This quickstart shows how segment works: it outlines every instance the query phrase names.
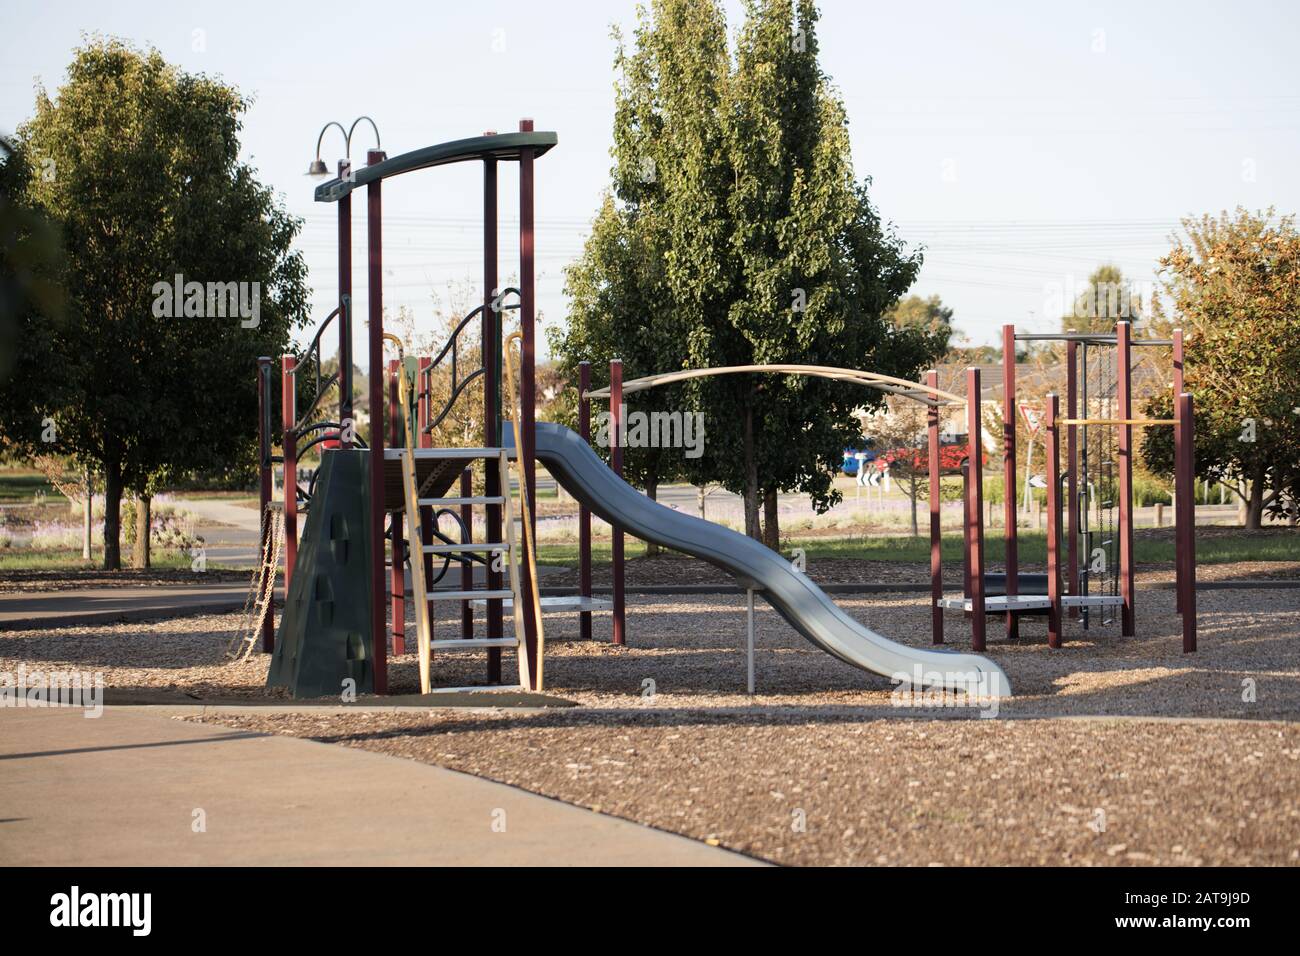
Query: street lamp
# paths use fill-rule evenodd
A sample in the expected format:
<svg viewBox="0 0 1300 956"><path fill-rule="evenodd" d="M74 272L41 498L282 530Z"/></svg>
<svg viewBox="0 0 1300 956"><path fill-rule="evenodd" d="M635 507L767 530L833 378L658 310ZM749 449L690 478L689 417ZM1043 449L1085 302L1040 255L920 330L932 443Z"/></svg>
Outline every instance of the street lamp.
<svg viewBox="0 0 1300 956"><path fill-rule="evenodd" d="M310 165L306 175L319 178L328 175L328 168L322 159L320 153L324 135L330 127L337 127L344 136L345 140L345 156L350 166L350 152L351 138L358 124L364 120L370 124L375 134L376 140L376 149L381 149L380 136L376 123L368 116L363 115L354 120L349 129L345 130L341 124L335 121L330 121L323 126L318 137L316 152L316 157Z"/></svg>

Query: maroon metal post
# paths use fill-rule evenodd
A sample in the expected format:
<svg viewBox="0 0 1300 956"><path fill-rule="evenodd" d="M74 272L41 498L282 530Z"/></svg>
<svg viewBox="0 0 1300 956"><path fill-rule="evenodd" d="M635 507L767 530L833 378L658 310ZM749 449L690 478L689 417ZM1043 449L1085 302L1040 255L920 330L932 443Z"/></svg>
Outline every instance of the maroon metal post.
<svg viewBox="0 0 1300 956"><path fill-rule="evenodd" d="M1009 598L1018 594L1017 487L1016 439L1017 409L1016 405L1015 330L1013 324L1004 324L1003 329L1004 446L1003 453L1004 497L1005 593ZM1005 618L1006 636L1010 639L1018 637L1018 615L1008 608Z"/></svg>
<svg viewBox="0 0 1300 956"><path fill-rule="evenodd" d="M968 458L961 463L962 499L963 573L963 598L967 600L971 599L971 553L972 547L970 505L970 463ZM971 615L969 610L963 610L963 616L968 620Z"/></svg>
<svg viewBox="0 0 1300 956"><path fill-rule="evenodd" d="M343 386L352 379L344 373L353 365L350 316L352 296L351 192L338 200L338 268L339 306L342 311L338 319L339 333L339 345L340 395L339 399L340 449L351 448L349 423L353 420L353 397L349 389ZM339 179L345 179L350 176L351 166L350 161L340 160L338 164Z"/></svg>
<svg viewBox="0 0 1300 956"><path fill-rule="evenodd" d="M943 598L941 542L940 497L941 470L940 465L939 410L937 405L929 408L927 413L930 540L932 643L938 645L944 643L944 612L939 603ZM929 370L925 382L930 389L938 390L938 370ZM930 398L938 402L938 396L932 391Z"/></svg>
<svg viewBox="0 0 1300 956"><path fill-rule="evenodd" d="M389 520L392 528L390 589L392 646L394 655L405 654L405 572L404 568L405 556L403 545L403 530L399 512L391 510ZM398 390L399 386L399 361L390 360L387 371L388 383L388 419L390 423L390 442L393 447L400 447L404 445L403 427Z"/></svg>
<svg viewBox="0 0 1300 956"><path fill-rule="evenodd" d="M1077 426L1071 424L1066 426L1066 448L1067 492L1066 496L1067 548L1065 581L1067 591L1071 596L1080 594L1078 540L1079 524L1078 469ZM1077 400L1078 381L1077 342L1068 340L1066 347L1067 386L1066 391L1066 418L1073 419L1078 417ZM1079 618L1080 608L1071 606L1068 613L1070 618Z"/></svg>
<svg viewBox="0 0 1300 956"><path fill-rule="evenodd" d="M1119 426L1118 444L1119 464L1119 581L1123 605L1121 619L1123 636L1133 636L1135 632L1133 543L1132 442L1132 425L1124 424ZM1128 321L1119 321L1116 327L1117 355L1117 387L1119 403L1119 418L1127 420L1132 418L1131 357L1131 327Z"/></svg>
<svg viewBox="0 0 1300 956"><path fill-rule="evenodd" d="M266 555L270 544L272 525L269 507L273 498L272 438L270 432L270 393L273 358L264 356L257 359L259 466L259 501L261 554ZM268 602L260 625L262 638L262 650L267 653L273 652L275 635L273 623L274 583L272 579L271 589L273 598ZM278 573L278 567L273 566L266 570L273 580Z"/></svg>
<svg viewBox="0 0 1300 956"><path fill-rule="evenodd" d="M534 151L530 148L522 148L519 158L520 244L520 324L522 332L520 386L522 448L520 461L521 471L527 483L528 500L534 506L530 511L534 542L536 521L535 416L535 274L534 215ZM533 119L520 120L519 132L533 132Z"/></svg>
<svg viewBox="0 0 1300 956"><path fill-rule="evenodd" d="M592 594L591 515L590 510L584 505L579 506L580 595L584 598L590 598ZM589 361L580 361L579 366L579 391L578 408L579 432L585 444L590 444L590 415L591 403L587 395L590 385L591 366ZM590 611L580 612L580 640L587 641L592 640L592 615Z"/></svg>
<svg viewBox="0 0 1300 956"><path fill-rule="evenodd" d="M284 588L287 596L296 560L297 544L297 463L295 427L296 423L296 356L286 353L281 360L281 412L283 431L284 516L285 559Z"/></svg>
<svg viewBox="0 0 1300 956"><path fill-rule="evenodd" d="M623 477L623 456L622 441L623 423L622 364L621 359L613 359L610 363L610 404L609 433L611 468L618 477ZM621 526L612 525L613 627L613 644L625 646L624 534Z"/></svg>
<svg viewBox="0 0 1300 956"><path fill-rule="evenodd" d="M1184 391L1184 352L1183 333L1181 329L1174 329L1172 333L1172 349L1174 412L1177 419L1179 415L1180 398ZM1183 613L1183 582L1186 575L1186 567L1182 550L1176 547L1175 562L1176 586L1176 613ZM1177 516L1179 488L1177 474L1181 459L1182 428L1177 423L1174 428L1175 478L1175 512ZM1176 531L1176 542L1179 535Z"/></svg>
<svg viewBox="0 0 1300 956"><path fill-rule="evenodd" d="M1195 575L1194 484L1194 408L1191 393L1179 393L1176 400L1177 422L1175 426L1181 433L1179 445L1180 459L1176 467L1177 503L1176 525L1178 544L1177 549L1184 561L1178 588L1181 595L1183 634L1183 651L1188 654L1197 650Z"/></svg>
<svg viewBox="0 0 1300 956"><path fill-rule="evenodd" d="M377 694L387 693L387 637L385 625L384 576L385 550L384 465L383 326L382 207L382 179L377 179L367 184L367 215L369 352L370 470L371 582L372 608L371 627L374 661L374 689ZM367 165L376 165L387 157L383 151L370 149L367 153Z"/></svg>
<svg viewBox="0 0 1300 956"><path fill-rule="evenodd" d="M530 148L521 148L519 158L520 262L520 301L519 318L521 330L519 421L520 447L517 451L521 480L520 495L528 495L530 532L534 547L525 551L520 590L526 608L533 605L533 573L536 563L535 372L535 313L534 190L534 151ZM525 645L532 675L538 674L538 627L534 614L524 613ZM520 120L520 132L531 132L534 126L531 119Z"/></svg>
<svg viewBox="0 0 1300 956"><path fill-rule="evenodd" d="M1059 396L1053 393L1048 396L1045 425L1047 430L1045 449L1047 460L1047 557L1048 569L1047 574L1049 606L1048 611L1048 643L1050 647L1059 648L1062 642L1061 627L1061 609L1060 536L1060 474Z"/></svg>
<svg viewBox="0 0 1300 956"><path fill-rule="evenodd" d="M982 452L981 393L980 369L971 366L967 371L967 414L969 470L968 495L968 519L970 526L970 591L972 622L972 649L978 652L984 652L986 637L985 598L985 569L983 539Z"/></svg>
<svg viewBox="0 0 1300 956"><path fill-rule="evenodd" d="M484 370L484 411L483 440L486 447L500 447L502 440L501 430L500 383L502 333L502 314L496 306L498 293L498 183L496 158L484 159L483 210L483 311L481 326L481 353ZM488 599L485 612L487 638L500 639L503 635L503 602L499 599ZM485 539L494 542L503 541L502 508L497 505L488 505L485 510ZM491 498L510 493L501 489L498 469L489 462L485 468L485 494ZM501 684L502 657L500 647L488 648L488 683ZM485 582L488 589L500 591L503 587L502 572L495 569L495 560L490 556ZM486 131L484 135L495 135L495 131Z"/></svg>
<svg viewBox="0 0 1300 956"><path fill-rule="evenodd" d="M460 514L463 525L462 534L462 544L469 544L473 542L473 507L463 503L460 507ZM461 625L462 639L473 639L473 609L469 600L462 600L461 605ZM462 472L460 478L460 494L464 499L473 496L473 474L471 468L467 467ZM461 566L461 588L467 591L473 589L473 564L466 560Z"/></svg>

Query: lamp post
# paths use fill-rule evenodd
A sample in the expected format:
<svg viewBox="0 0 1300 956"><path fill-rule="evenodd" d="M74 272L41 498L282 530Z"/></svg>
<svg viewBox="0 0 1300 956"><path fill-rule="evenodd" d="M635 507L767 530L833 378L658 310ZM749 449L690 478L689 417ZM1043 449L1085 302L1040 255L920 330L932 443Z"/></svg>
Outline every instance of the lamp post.
<svg viewBox="0 0 1300 956"><path fill-rule="evenodd" d="M351 446L353 398L351 393L352 341L351 193L338 201L338 258L339 316L339 382L340 386L339 419L340 426L339 447L345 449ZM320 154L324 136L331 127L336 127L345 139L345 158L338 161L338 178L345 180L351 177L352 168L350 158L351 141L358 125L363 121L370 123L376 139L376 149L380 148L380 134L374 120L364 115L355 119L346 131L340 122L330 121L323 126L318 136L315 159L311 162L307 175L318 178L328 175L328 169Z"/></svg>

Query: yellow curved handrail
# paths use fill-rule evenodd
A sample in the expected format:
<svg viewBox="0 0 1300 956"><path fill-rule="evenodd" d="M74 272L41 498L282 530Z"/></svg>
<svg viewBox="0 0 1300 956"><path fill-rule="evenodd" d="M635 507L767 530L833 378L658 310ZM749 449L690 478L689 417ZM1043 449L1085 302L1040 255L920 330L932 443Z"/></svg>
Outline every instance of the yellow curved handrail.
<svg viewBox="0 0 1300 956"><path fill-rule="evenodd" d="M752 373L764 373L804 375L859 384L916 401L935 408L945 404L966 404L966 399L953 393L930 387L924 384L881 374L845 368L795 364L763 364L758 365L732 366L683 370L646 376L623 383L623 394L628 394L680 381L731 374ZM585 397L592 399L609 398L609 388L588 390Z"/></svg>

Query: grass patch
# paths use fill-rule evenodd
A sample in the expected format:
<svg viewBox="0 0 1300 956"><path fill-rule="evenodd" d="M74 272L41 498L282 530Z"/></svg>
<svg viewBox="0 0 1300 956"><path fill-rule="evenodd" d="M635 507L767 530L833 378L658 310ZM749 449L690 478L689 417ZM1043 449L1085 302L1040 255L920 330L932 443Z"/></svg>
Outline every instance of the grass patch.
<svg viewBox="0 0 1300 956"><path fill-rule="evenodd" d="M804 539L794 538L784 543L782 551L788 555L793 548L803 548L807 560L830 559L851 559L873 561L927 563L930 555L928 537L881 536L842 538L811 537ZM1198 564L1226 564L1251 561L1300 561L1300 531L1265 534L1242 532L1234 534L1229 530L1206 536L1197 536L1196 555ZM1174 561L1174 542L1170 536L1161 538L1136 536L1134 546L1136 564L1168 563ZM542 542L539 556L542 563L576 568L578 564L578 546L576 542ZM1046 537L1044 533L1022 531L1018 537L1018 555L1021 563L1046 564ZM963 558L963 541L959 534L943 535L941 546L944 563L959 563ZM986 560L991 563L1002 562L1005 556L1004 542L996 528L992 533L986 532ZM611 548L609 542L595 541L592 548L593 564L610 564ZM628 536L625 551L627 558L644 556L645 543Z"/></svg>
<svg viewBox="0 0 1300 956"><path fill-rule="evenodd" d="M68 500L41 474L35 471L5 470L0 472L0 503L30 503L37 494L43 492L49 501L64 501Z"/></svg>
<svg viewBox="0 0 1300 956"><path fill-rule="evenodd" d="M0 572L24 570L102 569L102 552L91 552L95 556L90 560L83 559L79 551L44 549L14 549L0 551ZM190 569L192 560L189 555L176 551L166 551L154 550L151 556L151 568L169 570ZM131 557L129 550L124 548L122 558L124 567L130 567ZM222 570L210 562L207 567L212 570Z"/></svg>

